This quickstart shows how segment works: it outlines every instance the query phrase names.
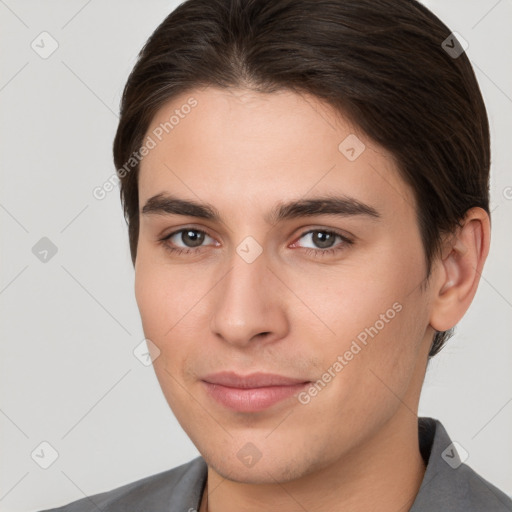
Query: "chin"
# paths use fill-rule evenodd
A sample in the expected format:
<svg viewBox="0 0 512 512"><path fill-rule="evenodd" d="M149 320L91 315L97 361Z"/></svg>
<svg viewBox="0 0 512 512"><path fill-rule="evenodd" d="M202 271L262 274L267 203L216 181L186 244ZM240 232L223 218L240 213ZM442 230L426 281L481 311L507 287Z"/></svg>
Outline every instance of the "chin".
<svg viewBox="0 0 512 512"><path fill-rule="evenodd" d="M227 450L202 455L209 467L222 477L233 482L249 484L274 484L278 482L283 483L297 479L315 470L315 464L303 459L299 453L295 455L285 451L277 455L273 449L267 457L263 452L257 461L248 459L244 462L245 454L251 452L252 448L247 447L226 457Z"/></svg>
<svg viewBox="0 0 512 512"><path fill-rule="evenodd" d="M229 464L225 461L218 466L208 464L214 471L225 479L238 483L251 484L274 484L277 482L283 483L297 479L302 475L296 468L288 467L282 467L275 464L264 464L261 460L257 467L246 468L236 463Z"/></svg>

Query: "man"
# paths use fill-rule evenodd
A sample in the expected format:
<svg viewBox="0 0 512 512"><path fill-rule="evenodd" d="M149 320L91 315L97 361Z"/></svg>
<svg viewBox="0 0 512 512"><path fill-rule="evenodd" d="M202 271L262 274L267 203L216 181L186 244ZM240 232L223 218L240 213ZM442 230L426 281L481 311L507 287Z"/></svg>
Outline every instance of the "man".
<svg viewBox="0 0 512 512"><path fill-rule="evenodd" d="M441 21L414 0L187 0L166 18L147 42L125 88L114 149L135 272L135 293L156 374L169 405L202 456L187 464L58 509L64 511L194 510L216 512L264 510L351 511L512 511L511 499L463 463L440 421L416 416L428 359L439 351L473 300L489 247L489 131L484 104L473 71L457 39Z"/></svg>

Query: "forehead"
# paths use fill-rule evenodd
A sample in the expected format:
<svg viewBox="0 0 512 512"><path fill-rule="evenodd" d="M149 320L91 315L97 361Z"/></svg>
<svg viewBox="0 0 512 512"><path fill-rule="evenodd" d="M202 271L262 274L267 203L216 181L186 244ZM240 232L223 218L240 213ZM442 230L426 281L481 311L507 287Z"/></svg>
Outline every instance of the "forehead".
<svg viewBox="0 0 512 512"><path fill-rule="evenodd" d="M159 192L172 191L193 199L201 198L216 199L237 208L252 205L256 207L279 200L292 199L316 193L343 193L369 201L382 208L406 208L415 205L412 192L399 175L395 160L391 154L376 144L332 107L314 96L295 93L287 90L267 94L241 89L220 89L208 87L191 91L169 100L155 115L146 133L146 140L152 139L154 146L141 161L139 179L139 191L140 203Z"/></svg>

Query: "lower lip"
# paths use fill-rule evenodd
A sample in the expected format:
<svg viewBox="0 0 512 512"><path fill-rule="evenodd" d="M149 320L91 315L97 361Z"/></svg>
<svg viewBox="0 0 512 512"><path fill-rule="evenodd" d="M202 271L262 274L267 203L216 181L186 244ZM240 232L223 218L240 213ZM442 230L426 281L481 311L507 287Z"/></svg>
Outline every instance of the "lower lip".
<svg viewBox="0 0 512 512"><path fill-rule="evenodd" d="M207 393L218 402L225 407L241 412L255 412L264 410L281 401L291 397L299 392L309 385L308 382L284 386L275 386L255 388L236 388L228 387L203 381L205 385Z"/></svg>

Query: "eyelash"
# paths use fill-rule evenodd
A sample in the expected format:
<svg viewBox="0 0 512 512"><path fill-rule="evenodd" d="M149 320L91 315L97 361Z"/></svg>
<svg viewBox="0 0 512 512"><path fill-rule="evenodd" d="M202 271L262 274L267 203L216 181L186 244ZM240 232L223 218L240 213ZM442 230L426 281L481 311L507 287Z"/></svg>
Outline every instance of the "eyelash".
<svg viewBox="0 0 512 512"><path fill-rule="evenodd" d="M321 257L328 255L332 255L341 251L355 242L342 234L332 230L322 229L312 229L301 234L298 240L311 233L315 233L319 232L334 235L341 239L342 243L332 248L322 249L303 248L305 252L308 256ZM205 246L200 246L196 249L192 248L179 248L169 245L168 240L175 235L182 232L191 231L204 234L210 236L206 231L193 228L183 228L173 232L158 240L163 246L165 250L175 255L183 255L200 252Z"/></svg>

